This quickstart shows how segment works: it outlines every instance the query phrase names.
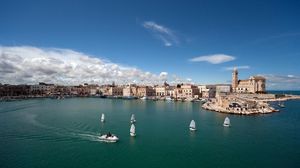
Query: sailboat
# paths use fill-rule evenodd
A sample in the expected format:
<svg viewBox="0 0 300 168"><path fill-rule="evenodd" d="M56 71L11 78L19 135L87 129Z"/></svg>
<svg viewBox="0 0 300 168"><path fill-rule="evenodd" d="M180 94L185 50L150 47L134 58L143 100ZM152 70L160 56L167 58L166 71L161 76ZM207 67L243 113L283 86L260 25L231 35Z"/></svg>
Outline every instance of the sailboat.
<svg viewBox="0 0 300 168"><path fill-rule="evenodd" d="M223 124L224 127L229 127L230 125L230 119L227 117L226 117Z"/></svg>
<svg viewBox="0 0 300 168"><path fill-rule="evenodd" d="M135 115L133 113L131 116L131 121L130 119L131 123L135 123L136 122Z"/></svg>
<svg viewBox="0 0 300 168"><path fill-rule="evenodd" d="M190 124L189 129L192 131L196 131L196 125L194 120L192 120Z"/></svg>
<svg viewBox="0 0 300 168"><path fill-rule="evenodd" d="M105 122L105 117L104 113L102 113L101 118L101 122Z"/></svg>
<svg viewBox="0 0 300 168"><path fill-rule="evenodd" d="M135 125L133 124L131 124L130 133L130 135L134 137L135 135L136 137L135 129Z"/></svg>

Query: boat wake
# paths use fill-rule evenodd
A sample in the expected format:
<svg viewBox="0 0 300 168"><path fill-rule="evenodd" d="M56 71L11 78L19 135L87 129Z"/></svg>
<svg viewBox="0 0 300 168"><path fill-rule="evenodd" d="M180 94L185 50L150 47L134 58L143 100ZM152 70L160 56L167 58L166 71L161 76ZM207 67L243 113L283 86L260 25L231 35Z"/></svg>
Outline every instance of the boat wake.
<svg viewBox="0 0 300 168"><path fill-rule="evenodd" d="M103 140L99 139L100 135L100 134L83 133L73 133L74 136L81 139L91 141L97 142L101 142Z"/></svg>
<svg viewBox="0 0 300 168"><path fill-rule="evenodd" d="M98 141L96 142L102 141L99 139L100 135L101 134L90 131L85 130L81 130L77 128L74 129L70 128L66 128L51 126L38 121L37 117L39 117L35 114L26 114L25 118L26 118L27 123L29 123L34 126L44 130L48 132L47 133L43 135L32 135L31 139L32 138L37 137L35 138L42 137L44 137L39 139L41 140L46 139L48 140L57 141L74 141L74 139L79 139L87 141ZM89 129L87 125L85 124L80 124L80 128L81 127L85 129Z"/></svg>

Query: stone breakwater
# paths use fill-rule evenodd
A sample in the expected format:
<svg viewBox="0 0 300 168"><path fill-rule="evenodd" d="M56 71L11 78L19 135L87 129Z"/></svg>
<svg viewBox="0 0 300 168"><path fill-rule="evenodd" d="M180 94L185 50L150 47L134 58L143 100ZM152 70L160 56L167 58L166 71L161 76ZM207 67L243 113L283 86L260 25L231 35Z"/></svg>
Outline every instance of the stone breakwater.
<svg viewBox="0 0 300 168"><path fill-rule="evenodd" d="M211 100L203 104L202 107L203 108L207 110L219 112L224 113L234 114L245 115L262 114L266 114L279 111L279 109L276 109L269 104L271 102L281 102L289 100L293 100L297 99L300 100L300 96L296 95L284 95L286 96L280 98L260 99L256 99L255 96L251 98L240 97L240 95L228 95L214 99L211 99Z"/></svg>

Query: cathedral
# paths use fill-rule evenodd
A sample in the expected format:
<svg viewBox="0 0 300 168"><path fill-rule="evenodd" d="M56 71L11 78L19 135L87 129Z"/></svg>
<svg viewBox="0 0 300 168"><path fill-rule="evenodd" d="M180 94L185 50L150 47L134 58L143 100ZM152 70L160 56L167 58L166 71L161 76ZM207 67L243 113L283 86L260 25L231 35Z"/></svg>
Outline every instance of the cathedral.
<svg viewBox="0 0 300 168"><path fill-rule="evenodd" d="M233 92L242 93L265 93L266 91L265 87L266 85L266 80L264 77L260 76L251 76L249 79L245 80L239 80L238 77L238 71L236 68L233 70L232 77L232 88Z"/></svg>

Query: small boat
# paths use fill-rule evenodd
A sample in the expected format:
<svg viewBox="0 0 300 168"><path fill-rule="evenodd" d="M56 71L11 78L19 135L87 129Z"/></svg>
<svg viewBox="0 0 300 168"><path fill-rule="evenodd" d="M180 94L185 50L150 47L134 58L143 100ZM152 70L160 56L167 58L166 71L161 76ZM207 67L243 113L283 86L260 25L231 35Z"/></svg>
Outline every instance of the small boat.
<svg viewBox="0 0 300 168"><path fill-rule="evenodd" d="M131 123L135 123L136 122L135 115L133 113L131 116L131 121L130 119Z"/></svg>
<svg viewBox="0 0 300 168"><path fill-rule="evenodd" d="M139 99L143 100L147 100L147 97L145 96Z"/></svg>
<svg viewBox="0 0 300 168"><path fill-rule="evenodd" d="M123 96L123 99L129 99L127 100L135 99L138 97L130 96Z"/></svg>
<svg viewBox="0 0 300 168"><path fill-rule="evenodd" d="M120 139L116 136L117 135L112 134L109 132L108 134L100 135L99 139L102 141L107 142L113 142L111 143L116 142Z"/></svg>
<svg viewBox="0 0 300 168"><path fill-rule="evenodd" d="M196 131L196 125L194 120L192 120L190 124L189 129L192 131Z"/></svg>
<svg viewBox="0 0 300 168"><path fill-rule="evenodd" d="M284 108L285 106L283 102L279 102L278 105L279 107Z"/></svg>
<svg viewBox="0 0 300 168"><path fill-rule="evenodd" d="M172 101L172 98L170 97L166 97L165 100L168 101Z"/></svg>
<svg viewBox="0 0 300 168"><path fill-rule="evenodd" d="M135 130L135 126L136 125L132 124L131 123L130 134L132 137L136 136Z"/></svg>
<svg viewBox="0 0 300 168"><path fill-rule="evenodd" d="M101 118L101 122L105 122L105 117L104 113L102 113Z"/></svg>
<svg viewBox="0 0 300 168"><path fill-rule="evenodd" d="M226 117L223 124L224 127L229 127L230 125L230 119L227 117Z"/></svg>

